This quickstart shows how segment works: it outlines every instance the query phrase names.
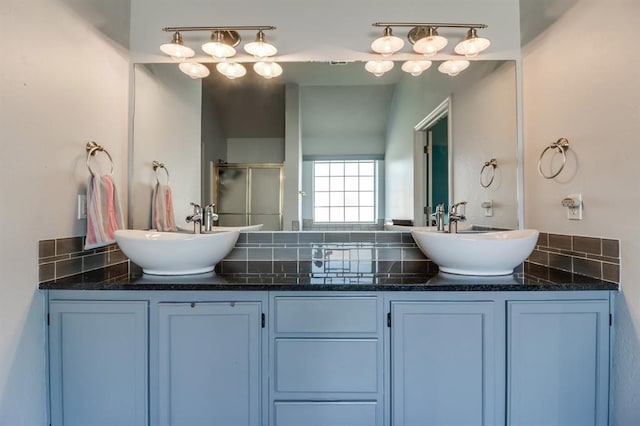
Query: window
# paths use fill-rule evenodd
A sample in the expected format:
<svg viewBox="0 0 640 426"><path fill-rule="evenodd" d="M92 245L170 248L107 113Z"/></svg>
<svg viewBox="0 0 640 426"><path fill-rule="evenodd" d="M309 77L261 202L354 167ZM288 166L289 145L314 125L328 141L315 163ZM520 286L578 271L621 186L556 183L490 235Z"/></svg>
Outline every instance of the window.
<svg viewBox="0 0 640 426"><path fill-rule="evenodd" d="M314 210L314 222L343 223L363 222L370 223L375 222L376 163L372 160L346 161L339 161L315 161L313 169L314 188L313 192Z"/></svg>

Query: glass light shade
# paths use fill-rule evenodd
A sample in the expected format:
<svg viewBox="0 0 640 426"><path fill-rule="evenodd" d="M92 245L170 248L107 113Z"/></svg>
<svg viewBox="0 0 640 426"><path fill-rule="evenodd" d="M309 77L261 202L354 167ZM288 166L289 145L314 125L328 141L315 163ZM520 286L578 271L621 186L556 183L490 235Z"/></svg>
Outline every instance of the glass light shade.
<svg viewBox="0 0 640 426"><path fill-rule="evenodd" d="M256 62L253 66L254 71L258 74L266 79L269 79L280 76L282 74L283 70L281 66L275 62L265 62L259 61L261 62Z"/></svg>
<svg viewBox="0 0 640 426"><path fill-rule="evenodd" d="M404 45L404 41L400 38L392 35L391 28L386 27L383 36L373 41L371 45L371 49L375 52L380 54L383 56L389 56L400 50Z"/></svg>
<svg viewBox="0 0 640 426"><path fill-rule="evenodd" d="M256 40L253 42L248 43L244 46L244 50L248 53L258 58L264 58L269 57L275 55L277 51L276 47L269 43L265 41L265 37L263 31L260 30L257 35Z"/></svg>
<svg viewBox="0 0 640 426"><path fill-rule="evenodd" d="M489 47L491 43L488 39L477 36L476 28L473 28L469 30L465 39L457 44L454 50L458 54L463 55L469 57L473 57L477 55Z"/></svg>
<svg viewBox="0 0 640 426"><path fill-rule="evenodd" d="M368 61L365 65L365 69L376 76L379 77L391 70L394 66L393 61L385 60L374 60Z"/></svg>
<svg viewBox="0 0 640 426"><path fill-rule="evenodd" d="M462 71L466 69L469 65L469 61L463 60L450 60L442 63L437 69L441 72L447 74L451 76L456 76Z"/></svg>
<svg viewBox="0 0 640 426"><path fill-rule="evenodd" d="M222 59L234 56L236 54L236 50L232 47L226 44L219 42L209 42L202 45L202 50L213 57L218 59Z"/></svg>
<svg viewBox="0 0 640 426"><path fill-rule="evenodd" d="M182 37L179 32L175 32L170 43L165 43L160 46L160 50L164 53L168 55L173 59L177 61L182 61L195 55L195 53L192 49L188 47L183 45Z"/></svg>
<svg viewBox="0 0 640 426"><path fill-rule="evenodd" d="M187 75L194 79L207 77L210 73L209 69L204 65L199 63L189 62L183 62L178 65L180 70Z"/></svg>
<svg viewBox="0 0 640 426"><path fill-rule="evenodd" d="M242 65L238 63L234 62L221 62L216 65L216 69L222 74L228 78L231 79L242 77L246 74L246 68Z"/></svg>
<svg viewBox="0 0 640 426"><path fill-rule="evenodd" d="M432 29L429 36L417 40L413 46L413 50L417 53L421 54L428 57L433 56L439 51L443 49L448 43L447 39L443 37L438 35L437 31Z"/></svg>
<svg viewBox="0 0 640 426"><path fill-rule="evenodd" d="M223 59L234 56L236 54L236 50L230 45L224 42L224 34L220 31L213 31L211 37L211 41L206 43L202 45L202 50L215 58L219 59Z"/></svg>
<svg viewBox="0 0 640 426"><path fill-rule="evenodd" d="M402 70L414 76L418 76L422 74L422 72L429 68L433 63L430 61L414 61L410 60L403 63Z"/></svg>

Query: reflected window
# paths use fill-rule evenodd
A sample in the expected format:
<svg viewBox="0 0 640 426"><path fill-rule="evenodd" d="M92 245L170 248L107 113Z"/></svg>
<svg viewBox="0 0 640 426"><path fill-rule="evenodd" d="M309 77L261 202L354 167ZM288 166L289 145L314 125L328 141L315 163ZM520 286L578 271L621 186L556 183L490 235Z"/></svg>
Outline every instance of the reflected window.
<svg viewBox="0 0 640 426"><path fill-rule="evenodd" d="M333 160L329 161L314 161L313 176L314 187L313 191L314 215L314 223L372 223L376 220L375 215L376 207L375 203L376 179L376 162L372 160Z"/></svg>

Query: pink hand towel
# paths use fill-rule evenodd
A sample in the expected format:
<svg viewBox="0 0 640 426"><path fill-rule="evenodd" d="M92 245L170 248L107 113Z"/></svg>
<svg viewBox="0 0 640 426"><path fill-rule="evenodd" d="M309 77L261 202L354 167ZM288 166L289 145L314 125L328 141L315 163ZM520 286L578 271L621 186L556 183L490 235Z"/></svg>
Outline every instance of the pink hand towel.
<svg viewBox="0 0 640 426"><path fill-rule="evenodd" d="M90 249L105 246L115 242L115 230L124 228L124 222L121 208L116 189L111 175L103 175L101 176L91 176L87 188L87 232L85 244L85 249Z"/></svg>
<svg viewBox="0 0 640 426"><path fill-rule="evenodd" d="M153 189L152 204L152 228L153 228L159 231L177 231L174 215L172 200L172 193L169 185L157 183Z"/></svg>

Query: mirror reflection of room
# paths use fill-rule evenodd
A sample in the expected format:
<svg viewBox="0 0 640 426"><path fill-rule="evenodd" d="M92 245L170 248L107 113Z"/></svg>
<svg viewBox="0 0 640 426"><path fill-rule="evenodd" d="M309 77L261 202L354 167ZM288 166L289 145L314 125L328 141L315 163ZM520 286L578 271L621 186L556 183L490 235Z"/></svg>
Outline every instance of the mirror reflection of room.
<svg viewBox="0 0 640 426"><path fill-rule="evenodd" d="M149 228L150 171L147 163L150 158L170 158L177 224L191 213L189 202L198 201L201 205L216 204L217 226L263 225L262 230L376 230L393 229L389 224L421 226L432 224L435 206L465 200L468 223L492 228L517 229L517 192L515 66L513 61L474 61L468 69L454 77L433 71L414 77L397 68L378 78L365 71L363 63L284 63L281 77L266 80L250 73L241 79L230 80L213 70L207 78L194 80L184 75L172 64L135 64L135 93L132 227ZM479 184L479 170L488 157L499 161L495 182L486 189ZM448 99L448 113L427 128L423 121ZM233 183L220 177L221 169L229 178L234 167L243 179ZM282 173L267 177L265 167L277 167ZM486 216L482 204L492 202L492 216ZM221 184L232 185L236 189L222 188Z"/></svg>

